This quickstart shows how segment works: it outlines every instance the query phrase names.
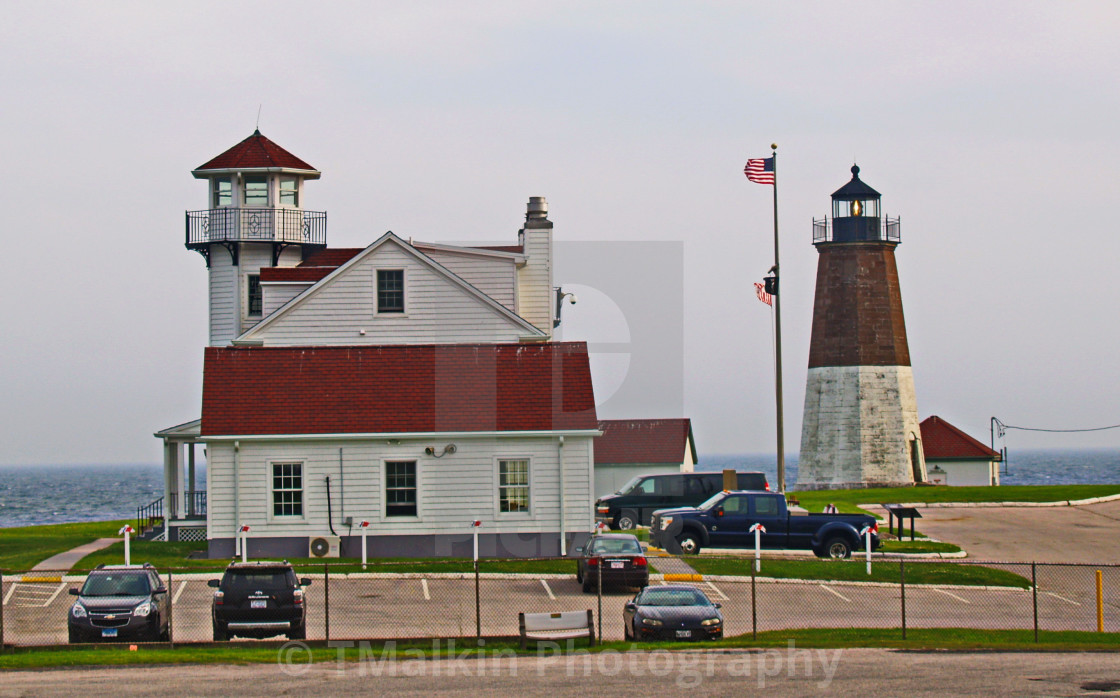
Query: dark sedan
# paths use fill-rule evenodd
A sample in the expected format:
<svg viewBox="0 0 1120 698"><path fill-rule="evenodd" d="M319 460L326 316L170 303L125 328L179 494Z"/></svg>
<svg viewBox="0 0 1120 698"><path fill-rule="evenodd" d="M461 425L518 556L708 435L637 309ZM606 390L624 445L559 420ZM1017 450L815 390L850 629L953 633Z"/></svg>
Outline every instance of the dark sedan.
<svg viewBox="0 0 1120 698"><path fill-rule="evenodd" d="M604 587L608 585L619 585L644 588L648 585L649 577L648 563L638 540L633 534L602 534L593 537L584 548L576 548L575 552L580 555L577 570L577 581L581 582L583 592L588 593L595 588L601 578Z"/></svg>
<svg viewBox="0 0 1120 698"><path fill-rule="evenodd" d="M699 590L689 585L665 585L645 588L624 606L624 635L627 640L677 640L675 641L717 639L723 636L723 617L718 603L713 603Z"/></svg>

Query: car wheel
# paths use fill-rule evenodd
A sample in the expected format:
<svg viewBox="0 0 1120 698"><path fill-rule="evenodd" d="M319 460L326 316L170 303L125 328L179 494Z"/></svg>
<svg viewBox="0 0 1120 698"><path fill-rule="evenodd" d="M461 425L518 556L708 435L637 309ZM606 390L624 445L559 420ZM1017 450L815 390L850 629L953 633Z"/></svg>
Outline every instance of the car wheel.
<svg viewBox="0 0 1120 698"><path fill-rule="evenodd" d="M851 545L846 539L837 537L828 540L825 544L823 549L825 553L825 557L837 559L842 559L850 557L852 549Z"/></svg>
<svg viewBox="0 0 1120 698"><path fill-rule="evenodd" d="M576 581L582 584L584 580L584 576L582 572L582 568L577 566Z"/></svg>
<svg viewBox="0 0 1120 698"><path fill-rule="evenodd" d="M74 644L78 644L83 642L83 638L80 632L72 628L68 628L68 639L69 643Z"/></svg>
<svg viewBox="0 0 1120 698"><path fill-rule="evenodd" d="M624 640L628 642L633 640L633 636L628 623L624 621Z"/></svg>
<svg viewBox="0 0 1120 698"><path fill-rule="evenodd" d="M617 528L621 530L627 531L635 529L640 521L636 511L627 509L622 511L617 520Z"/></svg>
<svg viewBox="0 0 1120 698"><path fill-rule="evenodd" d="M677 541L681 548L683 554L690 555L698 554L701 549L701 544L697 535L692 533L683 533L677 537Z"/></svg>
<svg viewBox="0 0 1120 698"><path fill-rule="evenodd" d="M227 629L216 622L213 625L213 640L216 642L223 642L229 640L229 635Z"/></svg>
<svg viewBox="0 0 1120 698"><path fill-rule="evenodd" d="M170 626L166 626L159 635L158 639L162 642L170 642Z"/></svg>
<svg viewBox="0 0 1120 698"><path fill-rule="evenodd" d="M306 629L305 624L301 624L292 628L287 634L288 640L302 640L306 639Z"/></svg>
<svg viewBox="0 0 1120 698"><path fill-rule="evenodd" d="M591 593L592 589L592 582L586 575L582 581L582 592L586 594L587 593Z"/></svg>

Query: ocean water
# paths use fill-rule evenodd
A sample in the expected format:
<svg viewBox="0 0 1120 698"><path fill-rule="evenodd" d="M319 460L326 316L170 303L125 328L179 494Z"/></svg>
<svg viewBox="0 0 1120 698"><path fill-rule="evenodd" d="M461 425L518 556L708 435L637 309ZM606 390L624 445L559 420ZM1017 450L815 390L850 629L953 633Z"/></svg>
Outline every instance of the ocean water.
<svg viewBox="0 0 1120 698"><path fill-rule="evenodd" d="M94 465L0 466L0 528L33 525L135 518L138 507L147 505L163 495L162 464L130 464L126 465ZM205 467L198 466L196 472L196 482L201 490L205 482Z"/></svg>
<svg viewBox="0 0 1120 698"><path fill-rule="evenodd" d="M35 466L0 466L0 528L31 525L134 518L138 507L148 504L163 495L162 466L149 464L125 465ZM1002 481L1006 485L1069 484L1103 484L1120 483L1120 449L1096 450L1042 450L1011 452ZM765 472L772 487L777 485L775 456L771 454L701 455L697 470L719 471L725 468ZM787 454L787 484L792 486L797 480L797 456ZM199 490L205 486L205 467L199 464L197 474Z"/></svg>
<svg viewBox="0 0 1120 698"><path fill-rule="evenodd" d="M1100 449L1084 450L1055 449L1010 451L1007 462L1001 465L1001 485L1111 484L1120 482L1120 449ZM772 454L701 455L697 470L718 471L728 468L746 471L760 471L766 473L772 488L777 488L776 456ZM792 487L797 482L797 454L786 455L786 487Z"/></svg>

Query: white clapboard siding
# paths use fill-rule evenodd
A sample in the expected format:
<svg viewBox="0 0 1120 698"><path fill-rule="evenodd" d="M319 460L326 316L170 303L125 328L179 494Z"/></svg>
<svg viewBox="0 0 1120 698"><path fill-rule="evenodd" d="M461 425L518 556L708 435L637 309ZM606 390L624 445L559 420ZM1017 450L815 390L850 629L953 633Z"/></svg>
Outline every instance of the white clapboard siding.
<svg viewBox="0 0 1120 698"><path fill-rule="evenodd" d="M377 534L444 534L457 532L471 520L482 520L485 532L538 533L559 530L558 442L556 438L511 436L493 439L455 438L457 452L437 458L423 454L427 445L442 450L446 440L407 440L394 446L384 441L240 441L240 523L250 525L253 536L307 536L329 534L325 478L331 477L331 496L335 533L345 533L342 518L369 519ZM564 447L567 531L589 531L592 524L590 485L590 437L567 437ZM229 537L235 529L233 491L233 448L228 441L208 444L210 538ZM416 460L418 467L418 518L384 518L383 463L387 460ZM271 515L271 465L277 462L302 462L305 512L301 519L277 518ZM530 459L530 511L527 515L498 513L497 459Z"/></svg>
<svg viewBox="0 0 1120 698"><path fill-rule="evenodd" d="M516 262L512 259L495 257L433 249L423 249L425 254L513 312L517 312L516 289L515 279L516 275Z"/></svg>
<svg viewBox="0 0 1120 698"><path fill-rule="evenodd" d="M235 326L237 279L237 268L233 265L231 256L223 246L211 244L210 255L209 282L210 331L210 346L227 346L237 334Z"/></svg>
<svg viewBox="0 0 1120 698"><path fill-rule="evenodd" d="M517 290L519 298L519 314L536 327L551 334L554 309L552 258L552 228L525 228L522 233L522 241L527 263L518 269Z"/></svg>
<svg viewBox="0 0 1120 698"><path fill-rule="evenodd" d="M328 280L310 294L294 303L267 325L251 334L248 338L261 340L268 346L505 342L517 342L528 330L519 324L394 243L386 243ZM376 269L403 269L405 273L405 314L376 314Z"/></svg>
<svg viewBox="0 0 1120 698"><path fill-rule="evenodd" d="M263 285L262 289L263 295L263 315L266 317L307 289L312 282L285 283L271 282Z"/></svg>

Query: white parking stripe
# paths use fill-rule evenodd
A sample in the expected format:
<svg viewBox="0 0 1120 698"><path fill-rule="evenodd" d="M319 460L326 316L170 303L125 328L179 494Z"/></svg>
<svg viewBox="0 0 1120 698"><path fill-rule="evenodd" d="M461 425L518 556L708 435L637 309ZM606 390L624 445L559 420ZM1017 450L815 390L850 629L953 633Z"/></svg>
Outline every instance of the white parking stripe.
<svg viewBox="0 0 1120 698"><path fill-rule="evenodd" d="M1051 592L1042 592L1048 595L1064 601L1073 605L1081 606L1080 603Z"/></svg>
<svg viewBox="0 0 1120 698"><path fill-rule="evenodd" d="M933 591L941 593L950 597L958 600L964 603L970 603L969 601L959 596L944 590L935 588L934 587Z"/></svg>
<svg viewBox="0 0 1120 698"><path fill-rule="evenodd" d="M706 582L707 586L711 588L722 600L730 600L721 590L719 590L716 586L710 582Z"/></svg>
<svg viewBox="0 0 1120 698"><path fill-rule="evenodd" d="M431 600L429 590L428 584L426 578L421 578L421 582L423 591L424 599L427 600Z"/></svg>
<svg viewBox="0 0 1120 698"><path fill-rule="evenodd" d="M546 580L542 579L540 581L546 591L548 595L551 600L556 600L556 599Z"/></svg>
<svg viewBox="0 0 1120 698"><path fill-rule="evenodd" d="M50 605L50 603L54 601L62 591L64 589L68 587L68 583L61 583L59 586L46 602L42 605L45 607Z"/></svg>
<svg viewBox="0 0 1120 698"><path fill-rule="evenodd" d="M850 603L850 599L841 594L835 590L823 584L818 584L821 588L833 594L839 598L845 601Z"/></svg>
<svg viewBox="0 0 1120 698"><path fill-rule="evenodd" d="M11 597L15 591L19 583L12 583L9 588L8 592L5 596L3 600L2 605L7 605Z"/></svg>
<svg viewBox="0 0 1120 698"><path fill-rule="evenodd" d="M187 583L186 581L181 581L177 590L174 595L172 600L172 604L176 604Z"/></svg>

